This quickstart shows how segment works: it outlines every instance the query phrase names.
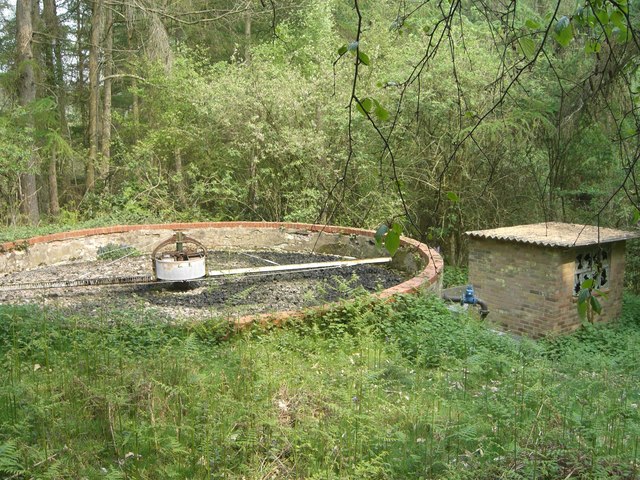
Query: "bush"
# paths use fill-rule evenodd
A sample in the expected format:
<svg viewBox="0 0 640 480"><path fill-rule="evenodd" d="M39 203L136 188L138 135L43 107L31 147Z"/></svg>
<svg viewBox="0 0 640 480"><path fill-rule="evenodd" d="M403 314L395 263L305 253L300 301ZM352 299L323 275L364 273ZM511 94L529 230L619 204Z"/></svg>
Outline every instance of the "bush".
<svg viewBox="0 0 640 480"><path fill-rule="evenodd" d="M97 256L99 260L115 260L131 256L137 256L141 253L134 247L129 245L109 243L108 245L102 246L98 248Z"/></svg>
<svg viewBox="0 0 640 480"><path fill-rule="evenodd" d="M447 288L457 286L464 285L468 283L468 267L445 266L443 274L443 288Z"/></svg>
<svg viewBox="0 0 640 480"><path fill-rule="evenodd" d="M408 296L401 299L395 306L394 313L389 320L382 324L386 337L397 345L403 355L411 359L421 366L438 367L449 358L459 360L488 351L507 354L515 358L524 345L534 345L526 340L520 344L508 336L501 336L488 329L483 322L468 315L458 315L449 310L441 300L434 296L422 297Z"/></svg>

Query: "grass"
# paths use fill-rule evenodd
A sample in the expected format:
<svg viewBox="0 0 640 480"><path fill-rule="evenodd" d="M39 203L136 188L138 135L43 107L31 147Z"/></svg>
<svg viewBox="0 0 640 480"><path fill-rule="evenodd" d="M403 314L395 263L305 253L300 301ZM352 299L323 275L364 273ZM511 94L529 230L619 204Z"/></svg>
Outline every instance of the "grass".
<svg viewBox="0 0 640 480"><path fill-rule="evenodd" d="M241 478L387 479L410 478L477 479L636 478L639 472L640 400L640 299L628 296L621 321L613 325L593 325L571 336L536 342L496 335L474 319L452 314L437 299L407 297L391 305L372 304L367 298L281 329L257 328L229 337L226 325L214 319L179 327L140 311L124 311L117 316L91 320L33 307L0 307L0 350L3 366L0 383L0 473L9 478L86 478L90 479Z"/></svg>

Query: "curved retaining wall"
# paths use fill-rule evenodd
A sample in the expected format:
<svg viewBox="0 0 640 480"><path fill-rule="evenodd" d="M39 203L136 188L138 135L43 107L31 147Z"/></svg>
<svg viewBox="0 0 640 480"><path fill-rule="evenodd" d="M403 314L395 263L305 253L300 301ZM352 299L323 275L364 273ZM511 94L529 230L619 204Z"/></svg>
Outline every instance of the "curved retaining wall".
<svg viewBox="0 0 640 480"><path fill-rule="evenodd" d="M181 223L114 226L63 232L0 244L0 272L11 272L35 268L39 266L76 260L81 258L95 259L99 247L112 243L132 245L142 252L150 252L156 244L168 237L176 230L187 230L189 235L198 239L209 248L246 249L279 249L289 251L308 251L355 256L367 258L379 256L380 252L375 246L373 231L339 226L276 222L200 222L196 223ZM406 281L376 294L378 298L387 299L399 294L412 293L421 290L436 290L440 289L443 264L441 256L433 249L411 238L402 237L400 254L396 254L394 261L402 262L398 267L405 270L417 269L413 277ZM302 315L298 310L240 318L236 320L236 325L242 327L257 320L279 323L293 316ZM412 261L412 254L416 255L421 261Z"/></svg>

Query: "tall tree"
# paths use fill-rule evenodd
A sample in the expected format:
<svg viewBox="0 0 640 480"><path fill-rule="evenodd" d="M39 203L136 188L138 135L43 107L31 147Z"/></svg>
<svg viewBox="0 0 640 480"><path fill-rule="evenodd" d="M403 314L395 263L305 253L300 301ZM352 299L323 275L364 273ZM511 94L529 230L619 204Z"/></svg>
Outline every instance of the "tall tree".
<svg viewBox="0 0 640 480"><path fill-rule="evenodd" d="M251 45L252 23L252 7L251 0L249 0L246 6L246 10L244 14L244 43L245 41L244 50L244 60L246 64L250 64L251 56Z"/></svg>
<svg viewBox="0 0 640 480"><path fill-rule="evenodd" d="M36 98L36 88L33 61L32 40L33 42L32 5L31 0L18 0L16 6L16 33L17 67L19 72L18 83L18 90L19 102L22 107L28 109ZM37 224L40 219L35 172L38 164L38 157L33 144L27 163L27 171L20 175L20 180L22 195L22 210L32 225ZM27 114L29 126L33 126L33 120L31 115Z"/></svg>
<svg viewBox="0 0 640 480"><path fill-rule="evenodd" d="M130 52L134 52L137 48L134 35L135 31L136 13L133 5L128 0L124 4L124 12L127 36L127 50ZM134 125L136 129L140 120L140 112L137 80L135 76L132 76L131 81L132 103L131 107ZM131 61L131 65L130 69L133 70L135 62Z"/></svg>
<svg viewBox="0 0 640 480"><path fill-rule="evenodd" d="M112 98L113 53L113 14L111 6L107 6L105 14L104 71L103 106L102 125L101 152L103 160L105 164L105 172L108 178L110 168L111 146Z"/></svg>
<svg viewBox="0 0 640 480"><path fill-rule="evenodd" d="M93 0L92 5L91 33L90 40L89 65L89 88L90 92L89 99L89 153L86 171L86 192L92 191L95 187L96 167L98 160L98 134L99 130L98 125L99 95L99 68L100 42L102 37L103 23L103 14L104 4L103 0Z"/></svg>
<svg viewBox="0 0 640 480"><path fill-rule="evenodd" d="M43 0L43 18L47 33L45 51L46 82L49 89L55 97L58 115L58 126L52 135L67 135L68 131L66 116L66 95L63 80L63 72L64 66L62 62L61 43L61 31L54 0ZM49 208L51 215L57 216L60 212L57 174L58 148L51 148L49 152L48 167L49 201Z"/></svg>

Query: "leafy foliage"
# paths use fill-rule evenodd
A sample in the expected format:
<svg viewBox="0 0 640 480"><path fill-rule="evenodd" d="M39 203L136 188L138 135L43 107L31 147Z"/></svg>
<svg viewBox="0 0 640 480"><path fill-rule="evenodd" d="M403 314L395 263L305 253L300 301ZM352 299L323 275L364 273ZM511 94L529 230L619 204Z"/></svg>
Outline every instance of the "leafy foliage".
<svg viewBox="0 0 640 480"><path fill-rule="evenodd" d="M139 252L133 247L129 245L109 243L109 244L99 247L97 252L97 256L99 260L115 260L135 255L139 255Z"/></svg>
<svg viewBox="0 0 640 480"><path fill-rule="evenodd" d="M458 267L446 265L443 272L443 288L448 288L450 287L464 285L468 283L468 269L465 267Z"/></svg>
<svg viewBox="0 0 640 480"><path fill-rule="evenodd" d="M49 72L48 47L43 45L35 58L47 80L56 77L62 86L48 85L35 103L24 110L7 101L0 110L0 188L2 224L15 226L21 223L19 175L24 172L28 153L37 151L41 211L47 211L48 176L58 175L61 224L86 222L98 218L129 223L145 221L255 219L338 223L373 228L386 218L401 218L405 232L439 245L452 265L465 262L464 230L545 220L590 222L599 208L601 225L624 225L635 198L612 194L635 168L633 143L635 136L633 70L633 29L636 13L624 2L581 2L577 6L527 3L513 11L453 2L450 13L427 2L410 11L405 4L313 0L309 2L277 2L277 9L251 1L247 12L236 2L228 2L228 16L207 19L208 10L184 12L184 4L167 4L158 12L139 9L134 14L125 3L114 6L128 21L114 23L115 65L110 156L98 162L96 190L85 192L87 115L82 100L88 92L71 89L64 80L77 77L72 61L61 63L62 76ZM66 55L75 55L71 43L89 32L68 22L61 33ZM13 26L9 20L2 25L3 56L11 57ZM3 92L9 100L17 71L3 75ZM154 40L137 55L133 53L148 33ZM163 48L171 55L170 65L158 61ZM358 37L356 3L364 26ZM501 31L494 27L505 18L511 19ZM345 106L352 103L354 115L345 115ZM34 117L34 128L26 128L28 116ZM46 170L54 162L58 173Z"/></svg>
<svg viewBox="0 0 640 480"><path fill-rule="evenodd" d="M18 475L24 472L23 468L20 464L19 453L15 441L10 440L0 445L0 472L9 475Z"/></svg>
<svg viewBox="0 0 640 480"><path fill-rule="evenodd" d="M146 311L121 311L119 317L89 321L66 313L34 307L0 307L0 351L6 373L0 392L0 461L6 475L57 479L61 474L79 478L206 478L241 475L251 479L273 474L280 478L564 478L570 474L585 478L632 477L638 474L634 449L640 430L637 381L640 328L638 297L627 297L622 321L612 325L588 325L573 335L534 342L496 334L476 319L454 314L434 297L404 297L391 306L365 297L278 329L258 327L228 338L222 318L177 327Z"/></svg>

